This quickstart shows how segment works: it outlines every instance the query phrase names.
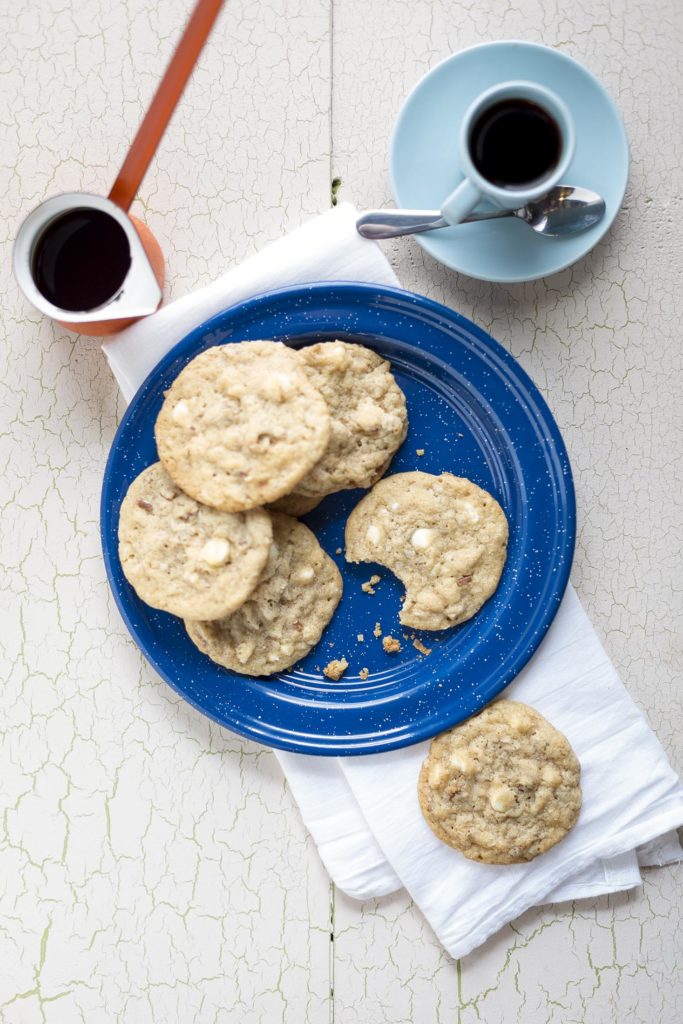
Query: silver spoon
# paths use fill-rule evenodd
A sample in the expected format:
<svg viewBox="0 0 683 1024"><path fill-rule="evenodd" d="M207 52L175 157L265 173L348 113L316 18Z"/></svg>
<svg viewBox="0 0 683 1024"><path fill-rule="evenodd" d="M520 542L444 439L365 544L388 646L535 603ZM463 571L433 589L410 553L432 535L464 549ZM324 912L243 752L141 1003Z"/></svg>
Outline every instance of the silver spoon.
<svg viewBox="0 0 683 1024"><path fill-rule="evenodd" d="M564 237L582 232L597 224L603 217L606 209L604 200L600 195L588 189L566 185L558 185L543 197L513 210L496 210L474 213L464 219L461 223L468 223L514 216L520 219L539 234L551 237ZM377 240L424 232L451 226L442 216L440 211L416 210L389 210L370 211L360 216L356 223L357 230L363 237Z"/></svg>

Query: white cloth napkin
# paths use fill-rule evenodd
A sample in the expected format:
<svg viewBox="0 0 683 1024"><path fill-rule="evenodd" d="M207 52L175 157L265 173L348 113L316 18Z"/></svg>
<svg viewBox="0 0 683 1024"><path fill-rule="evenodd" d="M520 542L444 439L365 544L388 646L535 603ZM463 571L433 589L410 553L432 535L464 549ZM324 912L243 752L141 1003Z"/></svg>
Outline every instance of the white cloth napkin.
<svg viewBox="0 0 683 1024"><path fill-rule="evenodd" d="M420 814L416 790L417 775L430 744L422 743L397 752L341 760L341 769L386 859L453 957L463 956L533 904L576 897L577 888L592 895L627 884L632 864L622 856L683 822L683 788L669 765L665 753L618 678L573 590L569 590L539 651L506 692L506 696L531 704L567 735L581 763L584 802L578 824L561 843L530 864L499 867L472 863L437 840ZM620 858L616 863L602 861L603 880L597 860L604 858ZM575 875L588 869L592 872L578 880Z"/></svg>
<svg viewBox="0 0 683 1024"><path fill-rule="evenodd" d="M382 896L405 886L450 954L461 957L530 906L629 889L641 882L639 867L681 860L682 850L673 829L683 822L683 789L667 762L665 754L619 680L577 598L570 588L540 650L505 694L534 705L568 736L582 763L584 806L577 826L563 842L531 864L501 867L474 864L436 840L421 816L416 795L417 774L429 744L423 743L393 752L355 758L324 758L276 752L308 829L333 880L346 894L359 899ZM360 238L355 230L356 210L346 203L299 228L207 286L167 306L105 342L103 348L126 399L130 399L157 361L192 328L230 305L270 289L322 280L352 280L394 285L399 283L379 247Z"/></svg>

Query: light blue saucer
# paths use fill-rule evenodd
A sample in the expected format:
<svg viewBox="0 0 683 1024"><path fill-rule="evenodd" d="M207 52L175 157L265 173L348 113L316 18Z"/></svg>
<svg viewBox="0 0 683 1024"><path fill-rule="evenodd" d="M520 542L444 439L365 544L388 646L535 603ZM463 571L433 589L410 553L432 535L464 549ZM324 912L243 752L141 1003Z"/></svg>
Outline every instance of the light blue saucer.
<svg viewBox="0 0 683 1024"><path fill-rule="evenodd" d="M609 229L623 201L628 175L628 144L620 114L602 84L579 63L560 51L527 42L506 41L483 44L462 51L441 62L418 83L403 105L393 132L390 153L391 186L397 206L404 208L436 209L459 181L457 152L458 124L468 106L483 90L510 79L526 79L546 85L565 100L575 120L576 151L563 183L587 187L600 193L606 201L606 217L591 230L571 238L542 238L515 218L457 226L415 236L416 240L437 260L457 271L482 280L510 283L534 280L561 271L587 254Z"/></svg>

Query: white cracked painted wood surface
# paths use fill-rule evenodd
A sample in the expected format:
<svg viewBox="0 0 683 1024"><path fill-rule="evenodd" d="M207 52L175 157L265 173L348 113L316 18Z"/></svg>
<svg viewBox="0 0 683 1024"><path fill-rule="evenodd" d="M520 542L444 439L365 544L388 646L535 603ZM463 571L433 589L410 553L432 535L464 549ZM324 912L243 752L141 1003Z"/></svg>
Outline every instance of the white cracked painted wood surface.
<svg viewBox="0 0 683 1024"><path fill-rule="evenodd" d="M100 558L97 525L100 473L122 406L98 346L43 322L21 299L9 275L10 241L23 214L48 194L69 189L107 191L189 5L179 0L71 3L60 0L0 7L3 59L0 82L3 338L0 375L3 587L2 668L0 1020L12 1024L343 1022L535 1024L616 1020L677 1024L683 1017L680 867L647 872L644 889L616 897L533 910L457 965L444 953L404 894L359 905L333 892L271 754L214 726L181 702L153 675L131 644L109 597ZM386 147L391 123L405 94L424 71L449 52L486 39L521 37L561 46L601 76L624 112L634 158L627 203L612 233L584 263L545 282L511 288L473 282L441 269L411 241L396 242L388 251L404 285L445 301L483 325L511 349L544 390L566 436L576 475L581 517L574 581L616 663L679 770L683 767L681 740L681 476L683 360L680 333L681 132L677 121L683 15L679 0L559 4L558 0L433 0L230 0L136 203L166 250L169 297L192 289L329 203L330 178L342 177L341 196L366 207L387 202Z"/></svg>

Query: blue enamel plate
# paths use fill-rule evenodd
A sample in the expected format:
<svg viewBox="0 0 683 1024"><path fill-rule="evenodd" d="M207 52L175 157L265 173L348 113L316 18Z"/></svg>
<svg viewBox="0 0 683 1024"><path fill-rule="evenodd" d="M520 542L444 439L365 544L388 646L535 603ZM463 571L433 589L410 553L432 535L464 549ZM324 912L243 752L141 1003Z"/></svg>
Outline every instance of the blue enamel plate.
<svg viewBox="0 0 683 1024"><path fill-rule="evenodd" d="M557 610L569 576L575 537L575 503L570 467L561 435L540 393L512 357L486 333L450 309L410 292L367 285L322 283L268 293L231 308L195 329L163 358L134 397L115 436L104 477L101 511L103 551L111 589L130 633L155 670L193 706L231 730L274 747L311 754L354 755L393 749L428 738L482 708L518 674L540 643ZM192 645L180 620L146 606L123 577L117 551L119 506L133 478L158 458L152 430L166 390L186 363L208 347L252 339L278 339L296 347L336 337L362 343L388 359L408 402L409 435L392 463L390 473L419 469L436 475L446 471L469 478L492 493L503 506L511 526L508 558L498 590L473 619L446 632L416 634L431 653L422 654L413 646L414 631L400 627L398 619L402 586L392 574L375 565L347 566L342 555L345 520L364 492L352 491L330 496L305 520L340 567L344 580L344 596L318 647L288 672L268 678L243 677L216 665ZM403 645L399 654L387 654L372 633L377 622ZM321 670L332 659L346 656L350 666L338 683L325 679ZM382 577L374 595L363 592L360 585L376 572Z"/></svg>

